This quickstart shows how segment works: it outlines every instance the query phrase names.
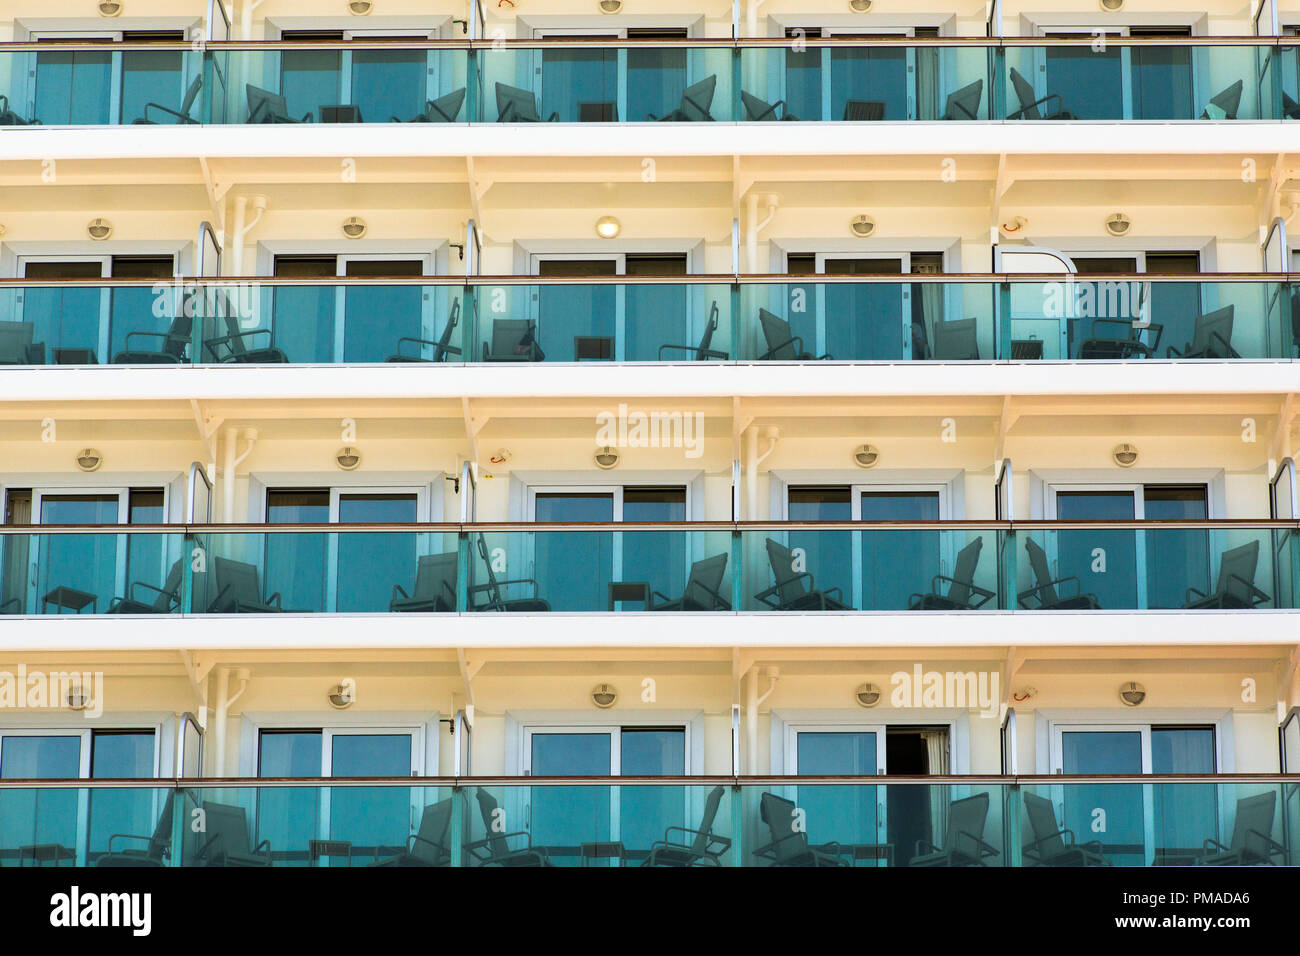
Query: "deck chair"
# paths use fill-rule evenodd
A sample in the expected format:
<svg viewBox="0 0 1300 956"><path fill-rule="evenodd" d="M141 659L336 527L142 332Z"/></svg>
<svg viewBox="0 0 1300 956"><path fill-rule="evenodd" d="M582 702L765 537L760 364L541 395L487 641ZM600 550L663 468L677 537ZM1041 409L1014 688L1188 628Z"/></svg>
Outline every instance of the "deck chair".
<svg viewBox="0 0 1300 956"><path fill-rule="evenodd" d="M1274 865L1274 857L1280 857L1285 862L1285 848L1271 838L1275 810L1276 792L1271 791L1254 796L1238 799L1236 809L1232 837L1227 847L1211 837L1203 841L1203 854L1195 861L1200 865Z"/></svg>
<svg viewBox="0 0 1300 956"><path fill-rule="evenodd" d="M1207 595L1194 588L1187 588L1184 609L1252 609L1270 601L1271 597L1253 585L1258 561L1259 541L1255 540L1223 552L1220 558L1219 573L1214 591Z"/></svg>
<svg viewBox="0 0 1300 956"><path fill-rule="evenodd" d="M828 354L817 356L804 349L802 337L793 335L789 322L760 306L759 316L766 349L758 358L759 361L809 361L832 360L832 356Z"/></svg>
<svg viewBox="0 0 1300 956"><path fill-rule="evenodd" d="M537 596L537 582L533 579L521 579L497 580L493 570L484 535L480 532L477 542L477 549L487 574L487 582L480 585L471 585L468 590L468 602L472 611L528 612L546 612L551 610L549 603ZM503 592L503 588L524 584L531 585L534 596L526 598L507 598ZM476 599L476 595L481 595L481 599Z"/></svg>
<svg viewBox="0 0 1300 956"><path fill-rule="evenodd" d="M281 605L281 596L278 591L264 597L261 589L258 570L255 565L215 556L213 564L217 594L209 608L209 613L279 613L285 610Z"/></svg>
<svg viewBox="0 0 1300 956"><path fill-rule="evenodd" d="M99 867L146 868L165 866L170 854L174 797L169 792L164 798L164 806L152 835L112 834L109 839L108 852L99 857L95 865ZM115 850L115 844L119 842L135 841L145 843L143 847L123 846Z"/></svg>
<svg viewBox="0 0 1300 956"><path fill-rule="evenodd" d="M728 558L726 552L693 562L683 594L677 598L670 598L658 591L653 591L648 611L731 611L730 601L720 593ZM654 602L656 598L661 599L659 603Z"/></svg>
<svg viewBox="0 0 1300 956"><path fill-rule="evenodd" d="M499 804L486 789L479 787L476 795L487 836L483 839L466 845L464 849L475 858L480 866L525 867L553 867L545 849L532 847L530 835L525 831L506 833L498 832L499 818L496 813ZM522 837L525 842L521 847L511 848L510 840Z"/></svg>
<svg viewBox="0 0 1300 956"><path fill-rule="evenodd" d="M648 114L648 120L676 122L706 122L713 121L710 111L716 88L717 79L716 74L708 77L684 90L677 108L661 117Z"/></svg>
<svg viewBox="0 0 1300 956"><path fill-rule="evenodd" d="M984 859L998 856L999 851L983 840L989 805L989 794L982 793L951 802L949 806L947 826L943 846L937 846L924 839L916 841L914 857L909 861L910 866L935 866L946 867L985 866Z"/></svg>
<svg viewBox="0 0 1300 956"><path fill-rule="evenodd" d="M1283 118L1288 119L1300 119L1300 104L1283 91L1282 96L1282 110ZM5 125L1 121L0 125Z"/></svg>
<svg viewBox="0 0 1300 956"><path fill-rule="evenodd" d="M541 362L545 360L545 355L538 340L536 329L536 323L530 320L506 319L494 319L492 325L492 333L491 344L483 343L482 357L484 362Z"/></svg>
<svg viewBox="0 0 1300 956"><path fill-rule="evenodd" d="M1129 360L1137 358L1154 358L1163 332L1163 324L1151 323L1144 327L1134 325L1133 320L1104 318L1093 318L1090 337L1080 342L1077 353L1080 360ZM1111 336L1099 335L1099 326L1117 329L1118 334ZM1154 331L1154 338L1150 346L1142 341L1143 332Z"/></svg>
<svg viewBox="0 0 1300 956"><path fill-rule="evenodd" d="M7 126L15 126L34 125L39 123L36 119L26 119L10 108L8 97L0 93L0 127Z"/></svg>
<svg viewBox="0 0 1300 956"><path fill-rule="evenodd" d="M1082 866L1111 866L1113 862L1104 856L1101 842L1096 840L1081 844L1077 843L1073 831L1058 826L1054 808L1050 800L1036 794L1024 793L1023 798L1025 811L1032 833L1032 840L1023 846L1023 855L1030 866L1053 867Z"/></svg>
<svg viewBox="0 0 1300 956"><path fill-rule="evenodd" d="M497 82L496 91L498 122L542 122L535 96L531 91ZM559 113L554 111L545 121L550 122L558 121Z"/></svg>
<svg viewBox="0 0 1300 956"><path fill-rule="evenodd" d="M133 124L143 124L156 125L165 123L173 125L198 124L199 120L192 115L192 111L199 94L202 83L202 73L194 77L184 95L179 110L172 109L153 102L145 104L140 118L133 120ZM151 115L151 109L166 115L158 118ZM175 119L167 120L166 116L172 117Z"/></svg>
<svg viewBox="0 0 1300 956"><path fill-rule="evenodd" d="M276 124L313 122L313 114L309 111L299 120L288 115L286 97L247 83L246 92L249 114L247 124Z"/></svg>
<svg viewBox="0 0 1300 956"><path fill-rule="evenodd" d="M1171 346L1167 348L1166 358L1198 359L1235 359L1241 357L1231 345L1232 330L1235 306L1230 305L1196 318L1191 342L1185 344L1181 351Z"/></svg>
<svg viewBox="0 0 1300 956"><path fill-rule="evenodd" d="M1052 578L1046 553L1041 546L1027 537L1025 544L1035 582L1034 586L1018 594L1017 598L1021 609L1058 610L1101 609L1096 595L1082 593L1079 579L1075 576L1059 579ZM1075 585L1076 594L1067 596L1059 595L1055 587L1072 581Z"/></svg>
<svg viewBox="0 0 1300 956"><path fill-rule="evenodd" d="M799 118L789 113L788 106L783 99L770 104L759 98L742 90L741 95L742 104L745 111L745 120L750 121L797 121ZM782 115L777 115L778 108L782 108Z"/></svg>
<svg viewBox="0 0 1300 956"><path fill-rule="evenodd" d="M139 365L180 364L185 363L192 334L193 318L182 314L174 317L166 332L133 331L127 334L125 344L126 348L113 357L113 364ZM160 340L155 348L132 347L134 339L151 339Z"/></svg>
<svg viewBox="0 0 1300 956"><path fill-rule="evenodd" d="M715 786L706 798L699 828L695 830L682 827L668 827L663 839L652 844L647 859L640 865L648 867L722 866L721 858L731 846L731 840L713 833L713 826L724 790L723 786ZM674 838L674 834L680 834L680 838Z"/></svg>
<svg viewBox="0 0 1300 956"><path fill-rule="evenodd" d="M126 596L113 598L107 610L108 614L163 614L172 613L180 608L183 573L182 560L177 560L171 567L161 588L143 581L134 581L128 587Z"/></svg>
<svg viewBox="0 0 1300 956"><path fill-rule="evenodd" d="M814 610L853 610L850 606L844 603L841 591L838 587L823 591L817 589L811 573L794 571L795 559L792 551L769 537L765 544L775 584L755 595L756 599L772 610L789 611Z"/></svg>
<svg viewBox="0 0 1300 956"><path fill-rule="evenodd" d="M204 801L202 805L205 829L200 836L201 842L195 854L197 865L212 867L263 867L272 865L270 840L264 840L254 848L251 844L245 811L242 807L214 802Z"/></svg>
<svg viewBox="0 0 1300 956"><path fill-rule="evenodd" d="M420 556L418 560L415 582L410 595L399 585L394 585L389 608L390 612L453 612L456 608L456 588L458 555L455 551L441 554Z"/></svg>
<svg viewBox="0 0 1300 956"><path fill-rule="evenodd" d="M983 80L981 79L959 89L948 95L942 120L980 120L980 105L982 101Z"/></svg>
<svg viewBox="0 0 1300 956"><path fill-rule="evenodd" d="M0 614L20 614L22 611L22 602L18 597L13 597L0 602Z"/></svg>
<svg viewBox="0 0 1300 956"><path fill-rule="evenodd" d="M408 837L406 847L396 854L380 859L378 850L375 861L370 866L430 867L449 866L451 862L450 831L452 816L452 797L424 807L418 831Z"/></svg>
<svg viewBox="0 0 1300 956"><path fill-rule="evenodd" d="M995 592L976 586L973 581L983 544L983 537L977 537L962 549L957 556L952 577L936 574L931 581L931 591L926 594L915 593L908 597L909 610L968 610L978 608L996 596ZM947 594L940 591L940 582L949 582Z"/></svg>
<svg viewBox="0 0 1300 956"><path fill-rule="evenodd" d="M403 337L398 340L396 353L385 360L389 363L436 363L446 361L448 355L460 356L462 352L460 347L451 345L450 341L454 331L458 326L460 314L460 299L453 299L449 313L447 323L438 340L434 341L411 337ZM427 359L419 355L402 354L402 343L413 343L418 346L432 346L433 356Z"/></svg>
<svg viewBox="0 0 1300 956"><path fill-rule="evenodd" d="M0 365L44 365L45 349L44 343L33 343L35 325L27 322L0 321Z"/></svg>
<svg viewBox="0 0 1300 956"><path fill-rule="evenodd" d="M843 867L851 865L848 859L842 855L838 844L830 843L814 847L809 845L806 832L794 829L796 803L765 791L760 796L760 819L768 828L772 842L755 850L755 855L770 860L770 865L776 867Z"/></svg>
<svg viewBox="0 0 1300 956"><path fill-rule="evenodd" d="M977 319L940 320L934 324L931 352L932 359L940 361L968 361L979 360Z"/></svg>
<svg viewBox="0 0 1300 956"><path fill-rule="evenodd" d="M884 120L886 103L881 101L859 100L846 100L845 110L843 120L851 122L880 121Z"/></svg>
<svg viewBox="0 0 1300 956"><path fill-rule="evenodd" d="M273 330L264 328L241 330L236 315L226 313L223 317L226 335L206 339L204 345L214 360L224 364L282 364L290 362L286 353L275 345ZM254 344L258 336L266 336L266 345Z"/></svg>
<svg viewBox="0 0 1300 956"><path fill-rule="evenodd" d="M712 339L719 326L719 307L715 300L711 306L709 316L700 340L699 344L695 346L666 344L659 347L658 355L659 361L664 361L664 351L681 351L691 354L696 361L720 360L728 360L730 353L712 348Z"/></svg>
<svg viewBox="0 0 1300 956"><path fill-rule="evenodd" d="M426 101L425 112L412 118L406 122L454 123L459 115L466 97L466 88L461 88L436 99ZM397 116L391 116L391 122L402 122Z"/></svg>
<svg viewBox="0 0 1300 956"><path fill-rule="evenodd" d="M1201 115L1200 119L1217 120L1236 120L1239 109L1243 90L1243 81L1237 80L1213 97Z"/></svg>
<svg viewBox="0 0 1300 956"><path fill-rule="evenodd" d="M1042 120L1069 120L1078 119L1075 115L1063 108L1061 96L1055 93L1036 99L1033 87L1015 68L1010 68L1009 73L1013 90L1017 98L1019 109L1008 115L1007 119ZM1047 105L1055 101L1055 108Z"/></svg>

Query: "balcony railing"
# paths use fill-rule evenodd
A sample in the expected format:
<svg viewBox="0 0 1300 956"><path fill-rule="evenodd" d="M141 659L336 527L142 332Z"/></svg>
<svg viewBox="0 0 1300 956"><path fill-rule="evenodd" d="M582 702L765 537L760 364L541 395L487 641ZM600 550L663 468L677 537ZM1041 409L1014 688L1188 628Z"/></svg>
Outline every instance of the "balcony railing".
<svg viewBox="0 0 1300 956"><path fill-rule="evenodd" d="M567 38L518 41L357 40L344 42L215 42L202 45L80 41L0 44L0 126L205 125L209 124L484 123L931 122L1286 120L1300 117L1299 47L1292 38L1212 37L1138 38L1084 34L1077 38L792 38L743 40Z"/></svg>
<svg viewBox="0 0 1300 956"><path fill-rule="evenodd" d="M1300 608L1300 526L1293 522L1232 521L1130 522L707 523L161 526L0 527L0 615L43 615L590 613L962 612L1289 610Z"/></svg>
<svg viewBox="0 0 1300 956"><path fill-rule="evenodd" d="M1300 777L1280 775L1152 776L1117 777L746 777L493 778L62 781L0 780L0 865L9 866L599 866L838 867L1300 865Z"/></svg>
<svg viewBox="0 0 1300 956"><path fill-rule="evenodd" d="M1300 353L1300 285L1292 275L1157 276L1142 274L1102 278L1003 276L704 276L568 279L509 277L296 280L277 277L235 279L0 281L0 365L486 364L587 363L785 363L1294 360Z"/></svg>

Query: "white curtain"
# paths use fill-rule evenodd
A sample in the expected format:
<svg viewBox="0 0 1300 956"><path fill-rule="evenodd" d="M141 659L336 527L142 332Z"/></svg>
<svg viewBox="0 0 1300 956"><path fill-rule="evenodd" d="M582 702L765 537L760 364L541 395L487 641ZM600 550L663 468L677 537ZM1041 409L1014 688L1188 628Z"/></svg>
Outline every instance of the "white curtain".
<svg viewBox="0 0 1300 956"><path fill-rule="evenodd" d="M927 748L927 767L929 775L943 775L949 773L949 749L948 734L946 730L921 731L921 736ZM930 796L932 830L933 830L932 842L937 846L944 846L948 820L949 796L947 787L932 786Z"/></svg>

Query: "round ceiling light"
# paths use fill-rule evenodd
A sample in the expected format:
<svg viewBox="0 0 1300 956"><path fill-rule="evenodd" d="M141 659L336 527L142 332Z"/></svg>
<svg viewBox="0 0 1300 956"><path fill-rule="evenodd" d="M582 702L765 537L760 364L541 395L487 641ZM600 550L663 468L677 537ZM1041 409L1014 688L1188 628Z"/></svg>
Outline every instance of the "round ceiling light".
<svg viewBox="0 0 1300 956"><path fill-rule="evenodd" d="M872 445L868 444L864 444L855 449L853 456L854 461L859 467L866 468L872 468L878 463L880 455L879 449Z"/></svg>
<svg viewBox="0 0 1300 956"><path fill-rule="evenodd" d="M619 236L621 232L621 223L615 216L604 216L597 220L595 228L597 234L600 238L607 239L613 239Z"/></svg>

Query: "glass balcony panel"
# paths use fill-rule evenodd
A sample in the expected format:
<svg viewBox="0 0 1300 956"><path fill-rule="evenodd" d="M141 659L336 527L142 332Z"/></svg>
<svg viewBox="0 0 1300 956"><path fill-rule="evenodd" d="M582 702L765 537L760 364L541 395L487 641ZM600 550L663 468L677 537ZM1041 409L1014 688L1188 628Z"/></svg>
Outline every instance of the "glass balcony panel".
<svg viewBox="0 0 1300 956"><path fill-rule="evenodd" d="M746 564L745 611L832 611L971 610L981 607L997 609L998 562L996 533L989 530L887 529L865 526L860 530L845 528L830 530L798 528L741 532L741 545Z"/></svg>
<svg viewBox="0 0 1300 956"><path fill-rule="evenodd" d="M574 47L479 49L479 114L475 121L513 123L544 122L723 122L732 120L732 51L727 48L601 46L597 49Z"/></svg>
<svg viewBox="0 0 1300 956"><path fill-rule="evenodd" d="M660 362L724 361L731 358L730 289L722 284L566 284L522 286L480 286L475 290L478 325L470 361L501 362L587 362L591 361Z"/></svg>
<svg viewBox="0 0 1300 956"><path fill-rule="evenodd" d="M0 536L0 614L157 614L180 613L183 597L182 534L108 533L69 533L11 534ZM116 521L116 500L114 496L112 522Z"/></svg>
<svg viewBox="0 0 1300 956"><path fill-rule="evenodd" d="M1102 526L1017 532L1015 548L1018 571L1018 608L1040 610L1248 609L1287 606L1293 603L1294 534L1285 529L1116 528Z"/></svg>
<svg viewBox="0 0 1300 956"><path fill-rule="evenodd" d="M222 50L211 52L212 122L264 124L313 123L467 122L465 109L468 55L464 49L381 47L348 44L328 47L299 46L282 50Z"/></svg>
<svg viewBox="0 0 1300 956"><path fill-rule="evenodd" d="M731 610L731 535L726 531L576 530L470 532L470 610L542 613L548 611L579 612L621 610L708 611Z"/></svg>
<svg viewBox="0 0 1300 956"><path fill-rule="evenodd" d="M194 543L205 553L205 571L194 573L194 613L379 613L390 612L444 613L456 610L457 538L454 532L422 531L373 531L339 532L280 531L263 533L198 534Z"/></svg>
<svg viewBox="0 0 1300 956"><path fill-rule="evenodd" d="M0 788L0 867L149 865L143 859L161 866L171 834L158 832L159 823L169 814L172 791L163 787L117 788L50 785L39 787ZM24 761L11 752L5 760L18 771L5 770L4 779L66 775L67 767L51 768L50 760ZM6 745L41 739L43 749L50 750L50 741L60 744L74 764L69 775L76 778L76 754L79 738L75 737L7 738Z"/></svg>
<svg viewBox="0 0 1300 956"><path fill-rule="evenodd" d="M745 284L741 289L742 349L746 358L758 361L895 361L923 360L945 361L992 360L996 354L995 285L979 283L839 282L782 284Z"/></svg>
<svg viewBox="0 0 1300 956"><path fill-rule="evenodd" d="M741 50L741 110L738 118L744 121L826 121L989 120L993 47L921 47L890 44L821 47L793 40L785 47L749 47Z"/></svg>
<svg viewBox="0 0 1300 956"><path fill-rule="evenodd" d="M1125 45L1110 39L1106 44L1010 46L1005 49L1006 116L1014 120L1225 120L1276 119L1271 86L1273 50L1266 46Z"/></svg>

